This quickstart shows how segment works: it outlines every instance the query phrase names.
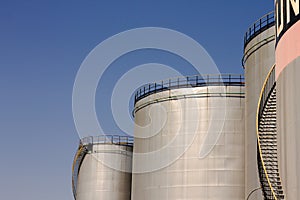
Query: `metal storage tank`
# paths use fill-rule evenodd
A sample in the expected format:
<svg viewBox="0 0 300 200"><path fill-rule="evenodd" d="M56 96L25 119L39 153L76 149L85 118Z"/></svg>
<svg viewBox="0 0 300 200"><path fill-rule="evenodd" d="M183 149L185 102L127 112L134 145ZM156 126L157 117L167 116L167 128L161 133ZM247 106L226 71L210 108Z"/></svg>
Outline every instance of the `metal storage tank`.
<svg viewBox="0 0 300 200"><path fill-rule="evenodd" d="M245 147L244 126L244 80L242 75L200 75L198 76L176 78L147 85L140 88L137 92L135 98L134 116L136 124L134 134L135 138L133 158L132 193L132 200L153 200L162 199L166 200L181 199L213 200L218 199L244 200L244 170L245 166L244 151Z"/></svg>
<svg viewBox="0 0 300 200"><path fill-rule="evenodd" d="M256 123L258 102L262 87L267 76L275 61L275 21L274 12L271 12L262 17L251 26L246 33L244 39L244 51L243 64L245 71L245 92L246 96L245 103L245 132L246 136L245 143L246 147L245 154L245 196L247 197L251 194L251 199L263 199L261 192L257 192L251 193L256 189L261 187L258 170L257 153L257 142Z"/></svg>
<svg viewBox="0 0 300 200"><path fill-rule="evenodd" d="M277 114L278 136L279 164L279 169L281 173L282 182L286 198L289 200L300 199L300 156L299 152L300 144L300 136L299 132L300 128L300 116L299 118L300 108L299 104L300 100L300 88L299 90L300 80L298 76L300 73L300 27L299 0L295 1L286 0L284 1L276 1L276 9L277 17L276 22L277 35L276 58L276 75L277 97Z"/></svg>
<svg viewBox="0 0 300 200"><path fill-rule="evenodd" d="M95 137L89 137L81 139L79 147L74 159L72 180L73 186L73 192L75 200L97 200L101 199L118 200L130 200L131 188L131 175L132 157L133 139L125 136L99 136Z"/></svg>

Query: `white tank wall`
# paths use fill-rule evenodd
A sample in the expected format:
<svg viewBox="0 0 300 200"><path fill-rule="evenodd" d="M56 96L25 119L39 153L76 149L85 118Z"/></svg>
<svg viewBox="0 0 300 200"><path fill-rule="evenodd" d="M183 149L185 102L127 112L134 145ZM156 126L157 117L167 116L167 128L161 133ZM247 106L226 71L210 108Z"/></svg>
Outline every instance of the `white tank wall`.
<svg viewBox="0 0 300 200"><path fill-rule="evenodd" d="M132 160L132 147L116 145L106 144L100 144L96 145L93 145L93 152L86 155L83 161L79 172L78 179L77 187L76 200L97 200L101 199L118 200L130 200L131 186L131 173L128 173L128 170L131 170ZM112 163L118 168L124 171L114 170L106 165Z"/></svg>
<svg viewBox="0 0 300 200"><path fill-rule="evenodd" d="M278 141L279 163L279 168L283 187L287 200L300 199L300 176L299 172L300 168L300 136L299 132L300 128L300 105L299 107L300 99L300 92L299 88L300 82L299 77L296 76L300 74L300 57L293 62L288 65L281 73L277 82L277 119Z"/></svg>
<svg viewBox="0 0 300 200"><path fill-rule="evenodd" d="M279 168L286 200L300 199L300 143L300 136L299 132L300 128L300 77L299 79L300 71L300 41L299 37L300 25L300 20L287 30L277 44L276 51L277 95L277 121L278 141L279 163Z"/></svg>
<svg viewBox="0 0 300 200"><path fill-rule="evenodd" d="M262 87L267 75L271 68L275 63L275 28L271 27L260 34L250 41L246 46L245 51L247 59L245 63L245 92L246 96L245 103L245 130L246 138L245 142L246 144L245 157L246 161L245 176L245 181L246 187L245 196L247 197L251 191L255 189L260 187L257 164L257 145L256 122L257 106L259 97ZM251 195L251 199L262 199L262 195L261 192L256 192Z"/></svg>
<svg viewBox="0 0 300 200"><path fill-rule="evenodd" d="M177 199L202 200L228 199L233 200L244 200L244 162L244 98L239 98L244 96L244 88L237 86L228 86L222 89L216 86L179 89L163 92L151 95L137 102L136 108L148 102L168 97L184 95L188 96L192 93L203 94L195 98L179 98L175 100L164 101L153 104L140 109L135 114L135 122L140 125L145 125L149 123L156 124L164 120L162 107L167 112L167 121L163 128L155 135L149 138L136 138L136 136L142 135L145 137L155 129L155 125L147 128L140 132L140 129L135 128L135 137L134 153L144 153L155 152L168 145L169 156L157 155L156 159L146 160L142 163L139 163L137 158L133 157L133 171L140 166L145 166L145 169L154 162L165 160L183 150L181 146L186 141L195 136L192 144L178 159L162 168L152 172L144 173L133 173L132 182L132 200L172 200ZM220 124L224 124L220 136L211 152L203 158L199 158L199 154L201 146L204 142L209 126L215 127ZM222 119L222 111L224 111L224 105L226 105L226 120ZM212 122L210 118L213 112L218 112L221 114L215 116ZM176 137L180 137L179 142L171 143ZM233 97L225 98L224 91ZM216 93L208 98L206 93ZM208 143L214 143L212 137ZM149 116L150 111L151 120Z"/></svg>

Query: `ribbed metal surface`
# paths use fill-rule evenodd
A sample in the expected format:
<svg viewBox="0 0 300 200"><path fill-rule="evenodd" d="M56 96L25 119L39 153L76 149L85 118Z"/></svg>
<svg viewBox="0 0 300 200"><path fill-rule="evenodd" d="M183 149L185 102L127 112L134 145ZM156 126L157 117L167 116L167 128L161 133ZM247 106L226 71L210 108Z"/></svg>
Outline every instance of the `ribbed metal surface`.
<svg viewBox="0 0 300 200"><path fill-rule="evenodd" d="M130 200L131 196L131 179L132 151L133 141L131 137L113 136L100 136L98 137L91 137L83 138L80 143L80 146L74 160L73 169L73 192L76 200L97 200L101 199L118 200Z"/></svg>
<svg viewBox="0 0 300 200"><path fill-rule="evenodd" d="M208 86L189 88L182 88L165 91L150 95L142 99L136 103L135 107L147 105L135 111L135 119L136 123L147 128L143 129L135 128L135 136L142 136L145 138L135 138L134 153L141 154L146 154L156 152L165 147L169 153L165 156L158 155L156 159L145 159L145 163L139 163L137 158L133 157L133 171L141 165L146 167L162 160L170 160L169 156L175 155L177 151L181 155L176 159L163 167L146 173L137 173L133 174L132 185L132 200L154 200L161 199L168 200L179 199L202 200L219 199L244 200L244 148L244 83L241 83L237 86ZM219 137L214 145L214 136L213 132L209 132L210 127L215 127L222 123L222 128ZM155 129L155 125L164 120L165 113L166 115L166 122L162 128L155 134L151 135ZM201 151L205 145L213 145L212 150L202 157L200 157ZM193 137L190 147L184 150L183 145ZM225 120L221 117L223 112L225 112ZM220 113L220 115L215 115L212 113ZM181 139L174 143L178 137Z"/></svg>

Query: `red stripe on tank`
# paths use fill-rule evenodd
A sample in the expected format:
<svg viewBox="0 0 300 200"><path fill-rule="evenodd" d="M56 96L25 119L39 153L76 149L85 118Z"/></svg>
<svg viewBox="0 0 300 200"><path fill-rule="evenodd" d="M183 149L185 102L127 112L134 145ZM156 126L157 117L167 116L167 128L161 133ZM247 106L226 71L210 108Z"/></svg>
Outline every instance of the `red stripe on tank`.
<svg viewBox="0 0 300 200"><path fill-rule="evenodd" d="M278 43L276 50L276 80L277 80L280 74L286 66L300 56L300 21L299 21L291 27L281 38Z"/></svg>

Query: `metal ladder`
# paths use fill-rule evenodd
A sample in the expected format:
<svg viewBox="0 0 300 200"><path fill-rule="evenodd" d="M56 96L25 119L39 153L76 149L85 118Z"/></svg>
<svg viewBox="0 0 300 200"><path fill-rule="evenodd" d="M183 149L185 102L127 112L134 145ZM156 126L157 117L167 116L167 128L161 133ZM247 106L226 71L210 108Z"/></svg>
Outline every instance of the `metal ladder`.
<svg viewBox="0 0 300 200"><path fill-rule="evenodd" d="M276 115L276 93L275 70L275 66L273 66L270 71L266 79L262 89L259 101L257 112L257 122L256 126L257 131L258 151L257 155L259 176L264 199L269 200L284 200L284 195L280 177L278 165L277 150L277 138Z"/></svg>
<svg viewBox="0 0 300 200"><path fill-rule="evenodd" d="M263 170L262 166L262 162L260 160L260 171L262 176L260 178L263 192L265 199L284 199L283 191L279 174L277 155L277 142L276 119L276 88L274 87L266 103L262 112L261 116L259 116L259 139L261 152L261 156L257 156L263 159L264 165L267 175L261 171ZM271 184L271 189L269 184Z"/></svg>

